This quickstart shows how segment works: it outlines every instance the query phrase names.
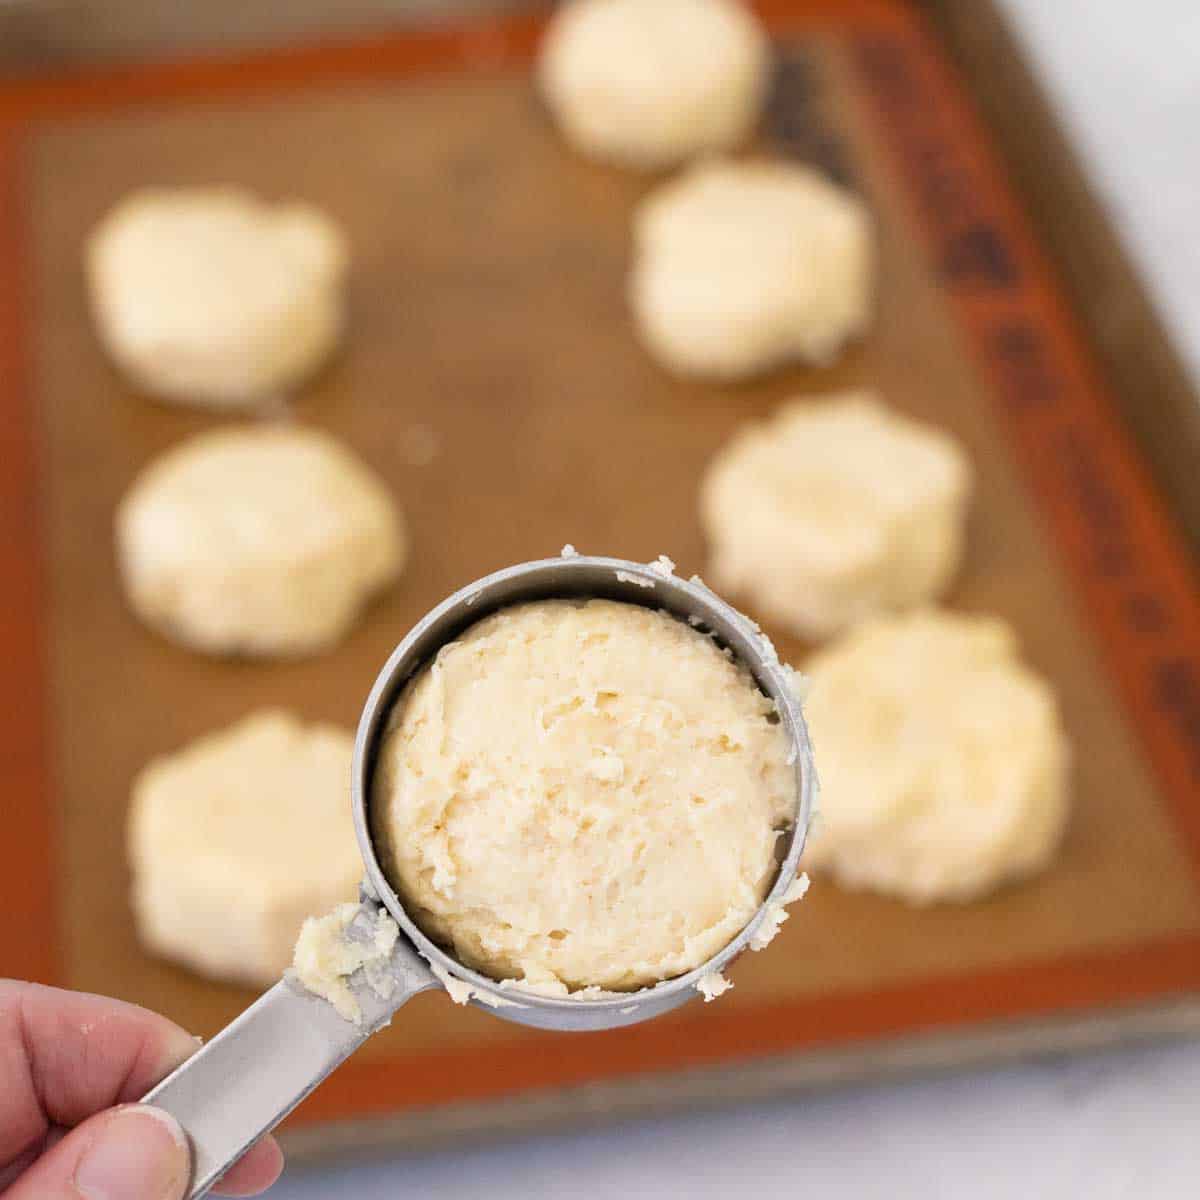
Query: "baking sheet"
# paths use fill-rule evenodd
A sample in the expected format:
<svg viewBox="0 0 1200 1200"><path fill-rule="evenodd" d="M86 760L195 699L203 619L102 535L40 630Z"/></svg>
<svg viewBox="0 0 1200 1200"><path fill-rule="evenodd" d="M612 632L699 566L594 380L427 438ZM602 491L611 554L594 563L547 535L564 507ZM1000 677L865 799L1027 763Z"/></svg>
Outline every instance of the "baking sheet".
<svg viewBox="0 0 1200 1200"><path fill-rule="evenodd" d="M122 840L129 781L147 759L267 703L352 725L375 672L409 624L452 589L493 568L574 545L645 560L667 551L687 574L705 567L694 502L702 466L735 426L794 395L876 385L900 408L956 431L980 473L967 565L949 603L1010 618L1032 663L1054 680L1076 751L1077 811L1060 860L1044 877L970 907L922 910L817 885L770 950L739 961L732 994L644 1027L571 1040L522 1029L422 997L297 1112L298 1125L386 1117L439 1105L476 1106L583 1085L643 1093L697 1069L768 1078L772 1063L812 1061L939 1035L978 1040L980 1022L1019 1021L1063 1029L1062 1014L1178 999L1200 993L1200 835L1189 693L1200 657L1193 567L1112 409L1043 262L938 51L904 5L777 6L780 74L762 149L820 163L866 195L880 229L880 299L871 335L830 370L793 369L732 389L672 380L644 356L631 334L623 297L630 211L654 181L583 162L560 145L535 101L526 66L537 24L522 20L346 47L16 89L2 99L0 247L22 286L5 306L9 537L3 570L14 613L3 629L10 658L6 796L29 795L1 852L25 884L0 949L13 971L148 1003L201 1034L212 1034L252 997L143 955L132 932ZM321 204L347 229L354 255L351 334L344 354L291 404L265 418L304 421L339 434L387 478L408 513L415 549L405 576L336 653L301 664L232 664L207 660L155 638L125 612L112 563L110 520L120 494L143 463L214 418L152 405L107 366L90 327L80 273L81 239L106 208L137 185L227 181ZM783 653L799 661L807 648L767 626Z"/></svg>

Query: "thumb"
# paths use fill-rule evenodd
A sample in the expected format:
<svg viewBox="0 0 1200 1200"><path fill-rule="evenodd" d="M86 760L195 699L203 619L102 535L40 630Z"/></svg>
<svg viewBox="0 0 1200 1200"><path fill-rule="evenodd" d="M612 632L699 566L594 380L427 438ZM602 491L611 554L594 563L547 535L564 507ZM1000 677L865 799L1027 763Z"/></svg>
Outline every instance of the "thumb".
<svg viewBox="0 0 1200 1200"><path fill-rule="evenodd" d="M73 1129L18 1178L5 1195L5 1200L180 1200L185 1195L190 1175L190 1153L185 1135L176 1121L162 1110L142 1105L127 1105L99 1113Z"/></svg>

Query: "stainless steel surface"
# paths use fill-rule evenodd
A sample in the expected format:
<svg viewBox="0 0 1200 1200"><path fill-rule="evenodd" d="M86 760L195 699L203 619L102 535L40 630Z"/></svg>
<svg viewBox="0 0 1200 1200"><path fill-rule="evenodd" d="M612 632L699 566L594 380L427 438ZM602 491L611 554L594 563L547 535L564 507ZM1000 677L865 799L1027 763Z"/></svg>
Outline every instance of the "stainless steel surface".
<svg viewBox="0 0 1200 1200"><path fill-rule="evenodd" d="M438 985L426 964L401 941L389 964L396 986L386 1000L359 981L350 983L362 1009L362 1024L356 1025L342 1018L331 1004L285 977L142 1099L171 1113L186 1131L193 1151L193 1176L188 1196L203 1196L228 1168L265 1132L272 1128L372 1034L390 1021L392 1014L412 996ZM373 916L379 906L364 901L365 916Z"/></svg>
<svg viewBox="0 0 1200 1200"><path fill-rule="evenodd" d="M353 804L356 829L368 882L421 955L471 985L476 992L506 1002L517 998L521 1006L493 1009L498 1016L518 1023L559 1030L597 1030L636 1023L670 1010L695 996L698 979L721 969L742 952L766 916L767 908L781 897L795 877L814 801L815 777L807 730L787 673L756 626L695 579L688 581L641 564L619 559L576 555L535 561L501 570L461 589L424 617L394 651L371 690L358 728L353 769ZM797 814L785 844L779 875L762 908L735 939L703 965L686 974L635 993L591 1000L538 996L500 988L494 980L459 964L426 936L408 916L376 858L370 832L370 778L376 752L392 704L400 689L441 647L488 613L512 604L552 598L595 596L666 610L715 635L750 670L760 687L775 703L796 759ZM472 999L477 1006L486 1006L486 1000Z"/></svg>
<svg viewBox="0 0 1200 1200"><path fill-rule="evenodd" d="M195 1162L190 1197L200 1197L257 1138L276 1124L415 993L441 986L429 963L470 984L476 994L470 1002L506 1019L538 1027L574 1031L605 1029L650 1019L695 997L697 982L738 956L795 876L814 802L815 780L809 739L789 675L756 627L696 580L686 581L656 568L619 559L575 556L542 560L505 569L465 587L433 610L410 631L383 667L368 698L357 731L352 779L353 818L366 870L361 918L374 918L379 900L404 932L389 963L396 989L385 999L360 980L350 982L364 1014L361 1026L345 1021L330 1004L285 978L144 1098L176 1116L193 1143ZM665 610L711 634L749 668L759 686L774 702L793 751L797 793L796 818L782 848L780 872L765 902L737 938L695 971L638 992L591 999L540 996L501 988L495 981L459 964L426 936L408 916L376 858L370 832L371 772L391 707L402 686L449 641L487 614L516 603L570 597L602 597Z"/></svg>

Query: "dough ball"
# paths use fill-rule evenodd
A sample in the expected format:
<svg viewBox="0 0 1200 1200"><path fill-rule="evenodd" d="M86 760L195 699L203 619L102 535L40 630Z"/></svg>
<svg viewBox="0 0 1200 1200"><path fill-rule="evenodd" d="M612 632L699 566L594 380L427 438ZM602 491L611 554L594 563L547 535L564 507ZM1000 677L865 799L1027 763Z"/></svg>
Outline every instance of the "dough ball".
<svg viewBox="0 0 1200 1200"><path fill-rule="evenodd" d="M712 549L708 572L719 587L747 596L757 611L809 639L822 638L880 612L915 607L943 593L962 560L971 478L969 459L951 436L891 411L868 392L788 403L767 421L746 426L714 457L701 486L701 518Z"/></svg>
<svg viewBox="0 0 1200 1200"><path fill-rule="evenodd" d="M1020 662L1013 630L997 619L926 611L871 621L811 658L805 669L811 683L806 708L821 783L821 812L805 853L805 866L830 872L839 883L901 897L912 902L966 901L1046 867L1058 847L1068 817L1068 747L1051 687Z"/></svg>
<svg viewBox="0 0 1200 1200"><path fill-rule="evenodd" d="M846 340L862 331L868 320L871 295L871 227L865 207L854 197L806 167L762 162L702 164L651 194L636 212L630 298L638 330L647 350L667 368L685 374L731 379L749 376L790 360L829 363Z"/></svg>
<svg viewBox="0 0 1200 1200"><path fill-rule="evenodd" d="M775 880L777 833L794 818L796 795L787 739L770 702L711 639L665 613L619 602L562 600L513 606L474 625L410 683L395 706L376 769L371 813L382 863L416 922L464 963L499 979L516 978L542 992L583 988L634 989L689 971L722 949L754 915Z"/></svg>
<svg viewBox="0 0 1200 1200"><path fill-rule="evenodd" d="M265 986L278 979L292 959L293 947L305 918L355 898L362 870L353 828L350 792L353 739L350 733L329 725L304 725L286 712L262 711L148 765L134 783L128 830L134 912L140 936L148 949L215 977Z"/></svg>
<svg viewBox="0 0 1200 1200"><path fill-rule="evenodd" d="M380 480L342 445L321 432L286 426L256 426L220 430L194 437L164 454L141 473L119 506L116 523L118 557L128 599L135 612L148 624L176 640L206 652L272 656L297 656L319 651L345 635L367 598L398 574L406 549L401 518Z"/></svg>
<svg viewBox="0 0 1200 1200"><path fill-rule="evenodd" d="M347 252L342 235L324 214L305 204L268 205L235 187L141 191L122 202L101 221L88 240L86 259L93 309L102 340L111 356L140 386L166 400L216 407L247 406L265 396L296 385L327 359L340 339L344 321L344 286Z"/></svg>
<svg viewBox="0 0 1200 1200"><path fill-rule="evenodd" d="M691 156L730 148L746 138L757 120L767 92L770 65L768 41L755 17L736 0L575 0L560 7L543 43L538 69L543 96L567 139L585 154L631 167L652 168L673 164Z"/></svg>

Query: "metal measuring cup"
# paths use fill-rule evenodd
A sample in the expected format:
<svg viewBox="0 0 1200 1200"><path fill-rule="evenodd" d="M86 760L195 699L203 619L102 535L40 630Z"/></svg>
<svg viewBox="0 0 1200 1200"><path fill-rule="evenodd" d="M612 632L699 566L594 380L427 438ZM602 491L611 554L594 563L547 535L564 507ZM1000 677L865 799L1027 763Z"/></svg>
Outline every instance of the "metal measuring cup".
<svg viewBox="0 0 1200 1200"><path fill-rule="evenodd" d="M201 1197L259 1136L272 1128L415 994L444 986L434 969L470 985L473 1003L504 1019L547 1029L571 1031L610 1029L656 1017L695 997L698 980L720 970L743 951L795 878L814 801L815 779L809 736L787 671L756 627L697 580L686 581L661 568L613 558L573 555L527 563L501 570L465 587L436 607L409 632L383 667L369 695L357 729L352 778L353 817L365 869L360 912L349 927L373 925L382 905L402 930L384 973L391 992L354 977L349 982L362 1011L359 1024L345 1020L329 1003L286 976L142 1099L171 1113L188 1134L193 1154L193 1174L188 1197ZM459 963L414 924L379 864L370 832L371 774L392 705L409 679L467 627L500 608L531 601L594 596L662 609L710 634L747 667L761 690L774 701L794 762L797 795L794 822L783 838L778 876L763 905L735 938L696 970L639 991L597 998L548 997L509 988Z"/></svg>

